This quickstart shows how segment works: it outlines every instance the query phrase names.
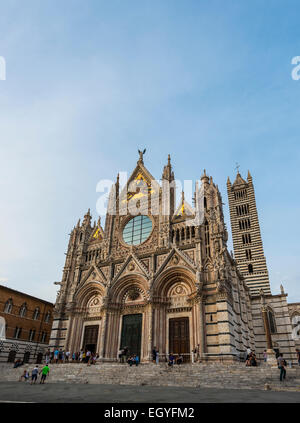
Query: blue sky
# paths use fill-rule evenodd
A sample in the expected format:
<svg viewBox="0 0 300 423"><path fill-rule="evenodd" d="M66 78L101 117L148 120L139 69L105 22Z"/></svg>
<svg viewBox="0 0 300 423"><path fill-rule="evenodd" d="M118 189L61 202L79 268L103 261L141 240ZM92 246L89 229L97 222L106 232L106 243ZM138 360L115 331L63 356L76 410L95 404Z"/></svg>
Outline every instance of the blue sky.
<svg viewBox="0 0 300 423"><path fill-rule="evenodd" d="M265 253L270 274L272 293L278 293L281 282L289 294L288 301L300 301L299 241L299 142L300 82L291 78L291 58L300 55L299 1L278 1L212 1L144 0L100 1L12 0L1 5L0 24L0 55L6 59L8 79L0 82L0 187L1 197L0 220L0 283L51 301L55 300L57 288L52 283L60 280L70 231L89 208L96 219L97 183L100 179L115 179L118 170L132 172L137 160L137 149L146 147L145 164L155 177L160 177L169 152L172 158L176 179L198 179L205 168L219 186L223 196L226 221L229 228L226 180L235 176L235 163L239 161L241 174L245 177L249 168L253 176Z"/></svg>

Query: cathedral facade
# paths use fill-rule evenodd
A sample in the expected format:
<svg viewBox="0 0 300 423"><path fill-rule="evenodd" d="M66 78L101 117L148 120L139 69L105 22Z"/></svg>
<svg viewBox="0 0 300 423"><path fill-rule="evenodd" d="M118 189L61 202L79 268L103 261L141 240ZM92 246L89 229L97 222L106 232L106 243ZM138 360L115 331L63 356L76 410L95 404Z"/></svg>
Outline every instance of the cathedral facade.
<svg viewBox="0 0 300 423"><path fill-rule="evenodd" d="M196 347L203 361L217 360L232 361L242 356L247 348L266 350L272 316L262 314L263 309L272 297L269 291L253 296L244 276L232 254L227 251L228 234L224 220L222 199L218 187L204 170L200 185L196 184L193 207L186 202L183 193L179 206L175 207L175 181L170 158L163 170L161 182L156 181L144 165L143 153L141 151L139 159L125 187L120 189L119 177L111 189L104 228L99 220L92 225L90 210L71 232L62 279L55 306L50 346L61 348L74 352L87 349L99 354L101 361L117 361L120 348L127 347L132 354L137 354L142 362L152 361L152 349L157 348L162 360L170 354L182 354L186 362L191 361L191 353ZM295 345L284 335L286 353L293 355ZM291 332L291 323L285 330Z"/></svg>

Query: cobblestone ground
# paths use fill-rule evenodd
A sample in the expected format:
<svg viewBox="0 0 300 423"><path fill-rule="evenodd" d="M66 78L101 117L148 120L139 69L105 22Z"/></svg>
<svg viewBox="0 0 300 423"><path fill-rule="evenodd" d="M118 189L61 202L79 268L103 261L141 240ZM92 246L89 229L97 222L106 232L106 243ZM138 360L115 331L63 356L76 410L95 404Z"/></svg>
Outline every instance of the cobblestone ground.
<svg viewBox="0 0 300 423"><path fill-rule="evenodd" d="M0 382L0 403L10 402L61 403L159 403L274 403L300 403L300 392L278 392L274 391L225 389L209 388L175 387L136 386L101 385L50 383L43 385L30 385L29 382Z"/></svg>

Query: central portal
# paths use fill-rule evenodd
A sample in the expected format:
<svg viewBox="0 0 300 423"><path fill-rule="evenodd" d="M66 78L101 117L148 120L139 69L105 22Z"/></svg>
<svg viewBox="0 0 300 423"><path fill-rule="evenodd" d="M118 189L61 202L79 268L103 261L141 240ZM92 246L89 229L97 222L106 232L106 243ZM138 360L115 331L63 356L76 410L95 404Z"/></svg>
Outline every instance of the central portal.
<svg viewBox="0 0 300 423"><path fill-rule="evenodd" d="M98 339L99 325L93 325L89 326L85 326L84 336L83 341L83 349L87 351L91 351L92 353L96 353L97 341Z"/></svg>
<svg viewBox="0 0 300 423"><path fill-rule="evenodd" d="M190 350L189 327L189 317L183 317L181 318L173 318L169 320L169 352L175 354L175 355L182 354L185 362L190 361Z"/></svg>
<svg viewBox="0 0 300 423"><path fill-rule="evenodd" d="M141 343L142 321L142 314L134 314L130 315L124 315L123 318L122 326L121 343L120 347L123 348L128 347L128 354L132 355L133 354L137 355L140 360L141 347Z"/></svg>

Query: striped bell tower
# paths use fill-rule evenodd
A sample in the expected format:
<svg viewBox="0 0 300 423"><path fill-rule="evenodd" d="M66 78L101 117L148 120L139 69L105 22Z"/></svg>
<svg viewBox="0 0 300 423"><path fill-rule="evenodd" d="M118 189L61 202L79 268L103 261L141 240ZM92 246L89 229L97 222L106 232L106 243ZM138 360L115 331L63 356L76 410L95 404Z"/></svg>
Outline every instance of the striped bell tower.
<svg viewBox="0 0 300 423"><path fill-rule="evenodd" d="M251 295L259 295L262 288L265 295L271 294L268 271L265 257L263 247L256 204L254 188L252 178L248 170L247 182L243 179L238 170L235 182L232 185L228 176L227 189L229 204L230 214L235 260L237 261L238 267L245 279L247 285L250 289Z"/></svg>

